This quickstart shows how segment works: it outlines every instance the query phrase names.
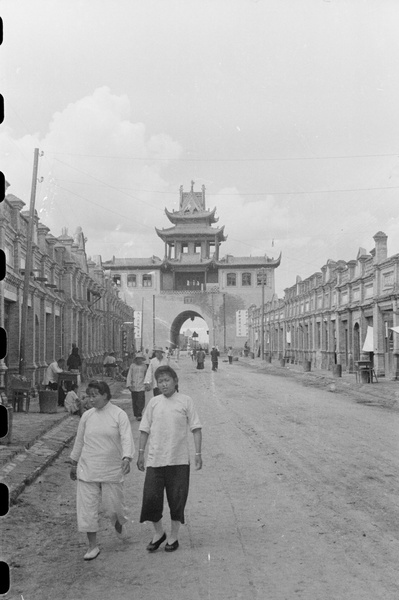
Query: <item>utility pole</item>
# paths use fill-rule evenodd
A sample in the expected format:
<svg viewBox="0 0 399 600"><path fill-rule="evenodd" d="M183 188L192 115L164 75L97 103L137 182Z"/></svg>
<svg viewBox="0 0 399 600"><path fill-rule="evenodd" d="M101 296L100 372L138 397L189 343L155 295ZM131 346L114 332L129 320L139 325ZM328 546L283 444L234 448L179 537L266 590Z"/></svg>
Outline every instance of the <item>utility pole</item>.
<svg viewBox="0 0 399 600"><path fill-rule="evenodd" d="M261 278L262 290L261 311L261 359L264 360L264 289L266 276L266 272L264 268L262 268L259 273Z"/></svg>
<svg viewBox="0 0 399 600"><path fill-rule="evenodd" d="M155 343L156 336L155 331L155 318L156 320L155 314L156 308L155 299L155 295L153 295L153 348L154 348L156 344Z"/></svg>
<svg viewBox="0 0 399 600"><path fill-rule="evenodd" d="M144 300L142 297L141 306L141 330L140 334L141 338L141 347L140 349L142 353L144 345L143 342L143 333L144 315Z"/></svg>
<svg viewBox="0 0 399 600"><path fill-rule="evenodd" d="M25 375L26 369L26 344L28 324L28 308L29 294L30 276L32 268L32 249L36 192L39 152L39 148L34 148L34 159L31 192L29 218L27 235L26 248L25 270L24 277L23 298L21 320L20 350L19 365L19 375Z"/></svg>

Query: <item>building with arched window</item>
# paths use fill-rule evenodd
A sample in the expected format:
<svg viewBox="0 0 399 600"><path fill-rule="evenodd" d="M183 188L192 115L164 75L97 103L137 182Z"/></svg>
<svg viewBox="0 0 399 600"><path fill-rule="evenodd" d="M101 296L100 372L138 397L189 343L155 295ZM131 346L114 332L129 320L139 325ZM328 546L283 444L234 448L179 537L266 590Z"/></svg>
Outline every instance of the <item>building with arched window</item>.
<svg viewBox="0 0 399 600"><path fill-rule="evenodd" d="M258 278L259 269L265 269L267 280L264 290L266 300L274 295L274 271L279 266L281 257L276 259L265 256L250 257L221 256L221 247L226 238L223 227L217 227L216 207L212 210L206 209L205 186L196 192L192 181L190 192L184 192L180 186L179 210L171 212L165 208L166 216L171 224L169 228L156 229L156 233L164 244L164 258L153 256L149 258L117 258L104 262L104 267L109 270L111 279L123 290L124 297L135 310L136 316L141 319L140 324L141 345L145 348L160 345L173 347L177 345L181 326L189 318L202 317L208 325L210 343L222 349L228 346L242 348L248 336L246 317L248 305L261 300L262 292L262 281Z"/></svg>
<svg viewBox="0 0 399 600"><path fill-rule="evenodd" d="M283 300L276 297L264 304L265 354L272 359L282 358L293 363L308 361L316 368L331 369L337 364L352 373L358 360L371 360L377 376L396 378L399 374L399 259L399 254L388 257L386 233L379 232L374 235L375 246L369 254L363 247L359 249L356 259L347 262L329 260L318 272L303 280L298 276L295 284L286 289ZM261 326L261 305L251 306L249 313L250 344L255 353L259 345Z"/></svg>
<svg viewBox="0 0 399 600"><path fill-rule="evenodd" d="M106 274L99 256L94 261L87 257L85 247L85 238L80 227L71 237L65 228L60 237L51 235L49 228L41 223L36 213L34 218L32 258L32 268L29 284L27 331L25 352L26 376L35 384L41 383L48 364L56 359L70 355L73 343L78 346L84 369L90 371L92 365L102 365L104 351L115 351L120 354L133 345L133 327L124 327L124 323L134 323L134 310L119 298L119 288ZM20 355L21 321L29 212L24 210L25 203L12 194L7 194L0 206L0 246L6 253L6 276L0 287L0 326L7 331L7 355L0 363L0 387L5 387L11 375L19 373Z"/></svg>

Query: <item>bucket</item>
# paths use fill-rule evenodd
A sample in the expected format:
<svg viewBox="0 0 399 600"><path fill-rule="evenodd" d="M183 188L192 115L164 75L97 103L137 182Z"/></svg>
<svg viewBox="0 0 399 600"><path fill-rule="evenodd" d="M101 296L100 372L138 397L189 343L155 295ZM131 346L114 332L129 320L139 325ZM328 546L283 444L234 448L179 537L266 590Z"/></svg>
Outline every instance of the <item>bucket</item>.
<svg viewBox="0 0 399 600"><path fill-rule="evenodd" d="M336 377L342 377L342 365L340 364L334 364L333 367L333 375Z"/></svg>
<svg viewBox="0 0 399 600"><path fill-rule="evenodd" d="M311 361L305 360L303 363L303 368L305 372L310 372L311 370Z"/></svg>
<svg viewBox="0 0 399 600"><path fill-rule="evenodd" d="M48 390L39 391L39 407L40 413L56 413L58 404L58 391Z"/></svg>

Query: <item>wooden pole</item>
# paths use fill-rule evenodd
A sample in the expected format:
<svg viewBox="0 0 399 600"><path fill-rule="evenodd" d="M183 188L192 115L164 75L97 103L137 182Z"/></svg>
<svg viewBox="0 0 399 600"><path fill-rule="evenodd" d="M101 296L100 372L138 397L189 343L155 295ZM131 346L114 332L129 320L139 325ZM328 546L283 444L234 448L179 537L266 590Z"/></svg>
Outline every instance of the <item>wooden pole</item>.
<svg viewBox="0 0 399 600"><path fill-rule="evenodd" d="M34 159L31 192L29 217L26 246L26 254L24 280L23 295L21 322L20 348L19 365L19 374L24 376L26 371L26 345L28 322L28 308L29 294L30 276L32 268L32 247L35 209L35 202L37 179L39 149L35 147L34 154Z"/></svg>

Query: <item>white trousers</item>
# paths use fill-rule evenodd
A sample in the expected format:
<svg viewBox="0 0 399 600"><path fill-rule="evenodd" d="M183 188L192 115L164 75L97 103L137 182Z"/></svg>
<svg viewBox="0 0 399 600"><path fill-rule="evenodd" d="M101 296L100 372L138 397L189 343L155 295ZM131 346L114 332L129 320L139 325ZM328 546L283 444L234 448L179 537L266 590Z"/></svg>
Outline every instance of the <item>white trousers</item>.
<svg viewBox="0 0 399 600"><path fill-rule="evenodd" d="M78 530L81 532L97 532L99 529L99 509L101 503L112 524L115 525L117 519L122 525L128 520L124 497L123 483L93 482L89 482L77 480L77 514Z"/></svg>

